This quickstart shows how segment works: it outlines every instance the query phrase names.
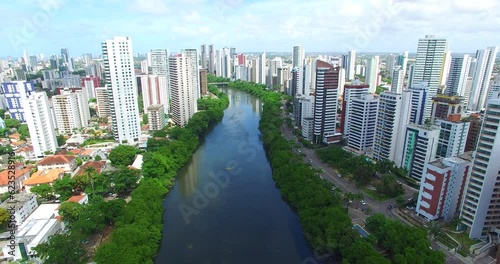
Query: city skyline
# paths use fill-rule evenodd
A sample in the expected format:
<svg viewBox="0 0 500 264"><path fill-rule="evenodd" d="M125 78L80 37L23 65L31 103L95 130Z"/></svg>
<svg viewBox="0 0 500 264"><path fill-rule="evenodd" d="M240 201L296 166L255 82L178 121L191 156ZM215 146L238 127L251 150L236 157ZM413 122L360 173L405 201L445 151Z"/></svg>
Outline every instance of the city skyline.
<svg viewBox="0 0 500 264"><path fill-rule="evenodd" d="M464 1L441 1L437 9L431 0L407 1L377 0L355 1L351 0L338 3L323 0L312 3L302 3L296 0L267 2L261 1L223 0L214 1L196 0L182 1L140 0L121 1L113 0L88 0L70 4L67 0L53 0L46 2L43 7L35 0L21 0L14 3L1 3L0 7L8 14L4 22L3 33L8 39L0 45L3 52L0 56L20 56L25 49L34 54L58 54L61 47L67 47L71 55L87 53L100 54L100 41L116 36L129 36L134 40L135 52L143 53L156 48L166 48L177 51L187 48L199 48L200 43L213 43L217 48L227 45L238 47L238 51L254 52L261 51L274 52L291 51L293 45L301 44L306 52L346 52L353 50L364 52L394 52L402 50L416 51L415 41L422 36L429 34L448 39L453 52L472 52L485 46L499 46L500 36L494 33L500 18L499 3L493 0L479 0L472 3ZM58 47L54 46L54 40L63 40ZM340 20L345 23L332 23L332 18ZM81 10L85 10L87 15L82 15Z"/></svg>

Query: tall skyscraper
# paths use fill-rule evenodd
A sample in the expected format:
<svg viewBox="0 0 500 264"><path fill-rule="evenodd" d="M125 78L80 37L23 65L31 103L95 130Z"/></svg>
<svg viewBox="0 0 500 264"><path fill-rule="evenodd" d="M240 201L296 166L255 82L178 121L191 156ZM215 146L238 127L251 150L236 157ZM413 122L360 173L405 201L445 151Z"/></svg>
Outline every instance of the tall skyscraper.
<svg viewBox="0 0 500 264"><path fill-rule="evenodd" d="M364 94L357 98L352 98L351 107L348 123L350 124L350 130L348 142L348 147L354 150L358 153L365 153L371 151L373 146L376 126L377 118L377 111L379 102L379 98L375 98L373 94Z"/></svg>
<svg viewBox="0 0 500 264"><path fill-rule="evenodd" d="M465 151L466 142L470 123L461 120L461 114L453 114L449 115L447 119L440 119L436 121L436 125L440 127L440 133L438 145L436 154L436 158L445 158L457 156L463 154Z"/></svg>
<svg viewBox="0 0 500 264"><path fill-rule="evenodd" d="M464 96L466 86L471 64L471 57L467 54L459 57L455 57L451 59L450 68L446 85L446 91L445 89L446 94L451 95Z"/></svg>
<svg viewBox="0 0 500 264"><path fill-rule="evenodd" d="M438 92L442 80L443 72L445 65L445 57L448 50L448 44L446 39L438 38L428 34L425 38L419 39L417 52L417 56L413 75L411 79L410 87L411 87L421 82L426 82L429 89L429 96L427 97L428 103L426 103L424 113L424 120L430 117L432 104L431 100Z"/></svg>
<svg viewBox="0 0 500 264"><path fill-rule="evenodd" d="M340 141L342 135L336 132L338 100L339 80L339 68L335 68L329 63L319 60L316 63L315 79L316 87L314 101L314 115L313 140L317 143L325 142L326 143L331 143Z"/></svg>
<svg viewBox="0 0 500 264"><path fill-rule="evenodd" d="M27 121L24 110L23 101L27 99L31 93L35 93L35 89L33 81L13 81L1 83L1 91L4 95L7 103L9 114L11 118L19 120L21 123L25 123Z"/></svg>
<svg viewBox="0 0 500 264"><path fill-rule="evenodd" d="M391 92L398 93L402 93L404 85L405 74L401 66L396 66L394 70L392 75Z"/></svg>
<svg viewBox="0 0 500 264"><path fill-rule="evenodd" d="M192 80L194 80L192 72L193 69L191 57L189 57L184 54L180 54L169 58L170 87L171 89L171 106L172 118L176 124L183 127L187 124L189 120L196 112L197 106L196 107L197 101L195 91L196 87Z"/></svg>
<svg viewBox="0 0 500 264"><path fill-rule="evenodd" d="M207 66L207 55L206 46L204 43L201 47L201 68L207 68L208 64Z"/></svg>
<svg viewBox="0 0 500 264"><path fill-rule="evenodd" d="M388 54L386 58L386 70L388 74L388 76L392 78L394 70L394 68L396 65L396 56L393 54Z"/></svg>
<svg viewBox="0 0 500 264"><path fill-rule="evenodd" d="M209 73L215 75L215 52L214 45L212 44L210 45L209 46L209 50L208 63L208 67Z"/></svg>
<svg viewBox="0 0 500 264"><path fill-rule="evenodd" d="M110 111L113 134L116 140L120 143L131 143L139 140L140 132L138 101L137 102L138 95L136 79L134 69L134 64L132 46L132 41L130 37L115 37L110 40L106 40L102 42L102 49L104 65L104 70L106 77L106 86L108 90L108 98L110 106Z"/></svg>
<svg viewBox="0 0 500 264"><path fill-rule="evenodd" d="M433 126L422 126L414 124L409 124L406 129L403 156L401 167L405 169L409 172L409 176L419 182L420 181L424 171L424 167L425 163L434 160L436 156L437 146L439 139L439 127Z"/></svg>
<svg viewBox="0 0 500 264"><path fill-rule="evenodd" d="M439 89L440 93L445 86L448 79L450 68L452 58L450 49L445 54L443 68L440 85Z"/></svg>
<svg viewBox="0 0 500 264"><path fill-rule="evenodd" d="M192 81L194 88L195 101L200 98L201 98L200 93L199 71L198 60L198 51L195 49L186 49L182 51L183 55L191 59L191 66L192 68L190 72L191 72L192 76ZM195 103L195 112L197 112L197 107Z"/></svg>
<svg viewBox="0 0 500 264"><path fill-rule="evenodd" d="M407 74L408 55L408 51L404 51L402 54L398 55L396 63L397 66L401 66L402 71L403 70L405 78Z"/></svg>
<svg viewBox="0 0 500 264"><path fill-rule="evenodd" d="M375 56L368 60L367 65L365 80L365 81L370 87L369 93L375 93L378 85L379 67L380 62L379 61L379 56Z"/></svg>
<svg viewBox="0 0 500 264"><path fill-rule="evenodd" d="M305 56L305 53L303 47L300 45L298 45L293 47L292 68L301 67L304 65Z"/></svg>
<svg viewBox="0 0 500 264"><path fill-rule="evenodd" d="M154 49L152 50L151 51L151 66L151 73L154 75L163 76L167 78L168 78L168 59L169 53L167 49Z"/></svg>
<svg viewBox="0 0 500 264"><path fill-rule="evenodd" d="M61 51L61 55L64 59L66 63L69 63L70 61L69 54L69 50L66 48L62 48Z"/></svg>
<svg viewBox="0 0 500 264"><path fill-rule="evenodd" d="M88 126L90 117L87 93L85 90L77 91L72 92L66 89L60 95L56 95L52 97L52 103L54 112L55 120L55 125L59 133L68 134L74 132L74 129L80 129Z"/></svg>
<svg viewBox="0 0 500 264"><path fill-rule="evenodd" d="M348 55L347 62L348 62L345 68L346 70L346 75L348 80L353 80L355 79L355 75L356 57L356 52L355 50L351 50Z"/></svg>
<svg viewBox="0 0 500 264"><path fill-rule="evenodd" d="M472 83L471 92L468 104L468 110L475 111L479 111L484 108L488 93L489 85L498 50L498 47L489 47L485 49L477 51L476 56L477 61L474 70L473 68Z"/></svg>
<svg viewBox="0 0 500 264"><path fill-rule="evenodd" d="M45 152L50 152L55 153L58 146L56 138L53 116L50 109L48 98L45 92L36 92L29 95L28 99L23 100L23 105L26 118L34 152L37 157L43 157Z"/></svg>
<svg viewBox="0 0 500 264"><path fill-rule="evenodd" d="M424 124L426 120L424 116L424 112L426 108L426 104L430 103L432 108L432 101L429 103L427 99L429 95L429 89L426 83L421 83L409 88L412 94L411 97L410 122L419 125ZM429 119L430 122L430 116Z"/></svg>
<svg viewBox="0 0 500 264"><path fill-rule="evenodd" d="M97 108L98 116L101 118L106 117L107 119L110 115L110 105L108 95L108 89L105 87L100 87L95 89L96 94Z"/></svg>
<svg viewBox="0 0 500 264"><path fill-rule="evenodd" d="M141 83L142 97L143 101L144 113L148 114L148 110L149 106L158 104L163 105L163 109L165 112L165 114L168 114L169 109L168 82L167 77L163 76L155 75L138 75Z"/></svg>
<svg viewBox="0 0 500 264"><path fill-rule="evenodd" d="M481 131L470 178L462 207L460 218L462 219L462 223L468 227L469 237L475 239L484 239L488 237L490 231L494 231L500 227L500 210L497 205L500 204L500 191L498 187L500 184L500 148L500 94L496 93L492 99L488 100L486 107L485 116Z"/></svg>
<svg viewBox="0 0 500 264"><path fill-rule="evenodd" d="M261 84L266 84L266 77L267 69L266 62L267 64L266 54L264 51L260 56L259 63L260 61L260 68L259 79Z"/></svg>
<svg viewBox="0 0 500 264"><path fill-rule="evenodd" d="M252 67L251 76L251 82L258 83L260 83L260 65L259 58L256 58L251 60Z"/></svg>
<svg viewBox="0 0 500 264"><path fill-rule="evenodd" d="M375 160L382 160L386 159L394 162L397 166L401 165L404 147L405 135L402 131L405 131L406 127L409 123L411 98L411 91L406 90L399 94L390 92L384 92L380 94L379 107L377 113L377 123L374 141L373 154Z"/></svg>
<svg viewBox="0 0 500 264"><path fill-rule="evenodd" d="M351 85L344 85L344 95L342 105L341 123L340 127L340 131L345 139L349 138L350 133L350 129L351 123L348 121L351 120L351 112L353 99L359 98L364 94L369 93L369 86L366 84L362 84L358 81L354 81Z"/></svg>

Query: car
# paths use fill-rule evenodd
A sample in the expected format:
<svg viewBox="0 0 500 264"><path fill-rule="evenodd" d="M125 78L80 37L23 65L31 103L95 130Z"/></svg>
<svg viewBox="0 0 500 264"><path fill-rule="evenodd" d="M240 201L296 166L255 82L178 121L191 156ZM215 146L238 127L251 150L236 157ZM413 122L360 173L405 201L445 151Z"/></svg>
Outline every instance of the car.
<svg viewBox="0 0 500 264"><path fill-rule="evenodd" d="M298 152L301 153L301 151L302 150L298 149Z"/></svg>
<svg viewBox="0 0 500 264"><path fill-rule="evenodd" d="M337 174L337 175L340 179L342 176L341 174Z"/></svg>
<svg viewBox="0 0 500 264"><path fill-rule="evenodd" d="M312 161L313 160L309 159L309 162L312 163Z"/></svg>
<svg viewBox="0 0 500 264"><path fill-rule="evenodd" d="M361 202L362 205L366 205L366 203L363 199Z"/></svg>

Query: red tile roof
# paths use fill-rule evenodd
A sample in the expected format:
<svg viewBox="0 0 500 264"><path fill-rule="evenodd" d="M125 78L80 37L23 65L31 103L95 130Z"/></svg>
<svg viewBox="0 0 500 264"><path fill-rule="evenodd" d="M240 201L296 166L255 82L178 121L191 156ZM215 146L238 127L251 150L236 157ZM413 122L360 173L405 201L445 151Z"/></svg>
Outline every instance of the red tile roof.
<svg viewBox="0 0 500 264"><path fill-rule="evenodd" d="M77 174L78 175L82 175L84 174L84 170L88 167L92 167L97 171L95 172L99 173L101 172L101 168L106 165L106 161L89 161L82 166Z"/></svg>
<svg viewBox="0 0 500 264"><path fill-rule="evenodd" d="M70 197L67 201L66 199L66 202L74 202L78 203L87 196L85 195L78 195Z"/></svg>
<svg viewBox="0 0 500 264"><path fill-rule="evenodd" d="M4 186L8 185L9 177L10 176L14 176L16 180L20 177L24 175L25 173L29 173L30 172L32 168L30 167L28 168L16 169L15 172L15 174L9 173L10 170L5 170L1 172L0 173L0 186ZM10 180L12 180L11 178Z"/></svg>
<svg viewBox="0 0 500 264"><path fill-rule="evenodd" d="M37 165L45 165L66 164L73 162L75 159L75 157L74 156L66 155L53 155L45 158L40 161L39 161Z"/></svg>
<svg viewBox="0 0 500 264"><path fill-rule="evenodd" d="M43 171L38 171L34 173L33 174L33 175L24 182L24 185L35 185L47 183L51 183L58 179L64 172L64 169L51 169L53 170Z"/></svg>

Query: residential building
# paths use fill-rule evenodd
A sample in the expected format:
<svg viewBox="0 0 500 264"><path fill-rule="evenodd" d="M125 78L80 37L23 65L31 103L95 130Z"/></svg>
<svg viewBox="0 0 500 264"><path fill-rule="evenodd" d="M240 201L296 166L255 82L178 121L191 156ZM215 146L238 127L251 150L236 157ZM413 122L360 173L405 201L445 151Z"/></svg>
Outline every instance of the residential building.
<svg viewBox="0 0 500 264"><path fill-rule="evenodd" d="M472 172L469 180L460 216L462 223L468 227L469 237L473 239L486 239L491 231L498 234L500 225L500 191L498 187L500 184L500 148L500 93L496 93L493 99L488 100L483 123L479 138L472 168Z"/></svg>
<svg viewBox="0 0 500 264"><path fill-rule="evenodd" d="M418 124L419 125L424 124L425 120L425 114L426 104L429 103L427 99L429 95L429 89L426 83L421 83L410 88L411 94L411 102L410 123Z"/></svg>
<svg viewBox="0 0 500 264"><path fill-rule="evenodd" d="M89 123L90 114L87 96L84 92L71 92L67 90L60 95L56 95L52 97L52 102L55 119L55 123L59 133L67 134L74 133L74 131L87 127Z"/></svg>
<svg viewBox="0 0 500 264"><path fill-rule="evenodd" d="M69 173L73 172L76 168L76 160L75 156L69 155L50 155L41 160L37 163L37 170L40 171L45 171L55 169L61 169L65 172L69 172Z"/></svg>
<svg viewBox="0 0 500 264"><path fill-rule="evenodd" d="M194 93L195 86L193 82L194 79L192 73L192 62L191 58L181 54L169 58L170 85L171 91L171 106L172 118L175 123L180 126L185 126L190 118L193 116L196 111L196 105L197 101L195 91Z"/></svg>
<svg viewBox="0 0 500 264"><path fill-rule="evenodd" d="M11 118L19 120L21 123L25 123L27 121L25 115L23 101L27 99L31 94L35 92L35 89L33 81L13 81L1 83L1 93L3 93L5 97L7 104L9 110L8 111Z"/></svg>
<svg viewBox="0 0 500 264"><path fill-rule="evenodd" d="M347 65L345 65L346 73L347 80L353 80L355 79L355 75L356 57L356 51L354 50L352 50L348 52Z"/></svg>
<svg viewBox="0 0 500 264"><path fill-rule="evenodd" d="M292 68L302 67L304 65L305 55L305 53L303 47L300 45L298 45L293 47Z"/></svg>
<svg viewBox="0 0 500 264"><path fill-rule="evenodd" d="M266 84L266 75L267 71L266 62L267 64L266 53L264 52L260 55L259 60L260 63L259 68L260 72L259 73L259 79L261 84Z"/></svg>
<svg viewBox="0 0 500 264"><path fill-rule="evenodd" d="M208 82L207 75L208 73L206 67L205 69L201 69L199 70L200 80L200 90L201 96L207 95L208 93Z"/></svg>
<svg viewBox="0 0 500 264"><path fill-rule="evenodd" d="M169 107L168 86L168 82L167 77L163 76L155 75L137 75L140 80L142 93L143 105L144 109L143 110L145 114L149 114L148 109L151 105L162 104L166 115L168 112Z"/></svg>
<svg viewBox="0 0 500 264"><path fill-rule="evenodd" d="M202 44L201 47L201 68L203 68L207 69L208 67L207 53L206 44Z"/></svg>
<svg viewBox="0 0 500 264"><path fill-rule="evenodd" d="M440 219L448 221L458 217L467 180L469 176L473 158L472 153L468 152L455 157L442 158L429 162L425 163L424 171L420 185L420 189L416 207L416 213L430 221Z"/></svg>
<svg viewBox="0 0 500 264"><path fill-rule="evenodd" d="M476 56L477 61L473 70L472 79L472 84L470 96L467 109L471 111L480 111L484 108L488 94L489 85L495 63L496 58L498 50L498 47L489 47L485 49L477 51Z"/></svg>
<svg viewBox="0 0 500 264"><path fill-rule="evenodd" d="M260 83L260 65L259 58L256 58L251 60L252 69L251 74L251 79L250 77L251 82L258 83Z"/></svg>
<svg viewBox="0 0 500 264"><path fill-rule="evenodd" d="M81 80L82 83L81 86L86 88L86 90L88 93L88 98L90 99L95 98L95 89L99 87L100 87L100 78L95 76L86 76L88 77L83 77Z"/></svg>
<svg viewBox="0 0 500 264"><path fill-rule="evenodd" d="M24 192L20 192L20 193L12 195L13 199L9 198L4 201L4 202L0 204L0 208L2 208L9 211L14 215L14 219L9 220L14 220L17 226L21 226L24 222L29 216L29 215L35 211L38 206L36 195L29 193Z"/></svg>
<svg viewBox="0 0 500 264"><path fill-rule="evenodd" d="M389 77L392 77L394 72L394 68L396 65L396 57L394 54L390 54L386 56L385 68L387 72Z"/></svg>
<svg viewBox="0 0 500 264"><path fill-rule="evenodd" d="M132 41L130 37L115 37L111 40L102 41L102 47L104 66L104 70L106 78L106 86L108 89L108 96L111 121L114 138L120 143L130 143L139 141L140 131L138 101L137 103L138 93L136 79L134 69L134 64L132 46Z"/></svg>
<svg viewBox="0 0 500 264"><path fill-rule="evenodd" d="M411 91L406 90L401 94L385 92L380 94L379 105L377 112L377 122L373 150L373 156L375 160L389 160L394 162L397 166L401 166L403 154L405 138L405 133L401 132L406 130L406 126L409 124L410 114Z"/></svg>
<svg viewBox="0 0 500 264"><path fill-rule="evenodd" d="M411 80L409 84L411 88L421 82L427 83L428 87L428 94L423 115L423 120L430 118L432 106L432 98L436 96L440 87L445 66L445 57L448 50L448 44L446 39L442 38L437 38L431 34L424 37L426 38L419 39L416 60L414 69Z"/></svg>
<svg viewBox="0 0 500 264"><path fill-rule="evenodd" d="M470 122L462 121L460 114L450 114L447 119L438 119L435 124L440 127L440 132L436 155L436 158L443 158L454 157L460 155L465 152L466 141L469 129Z"/></svg>
<svg viewBox="0 0 500 264"><path fill-rule="evenodd" d="M344 85L344 95L342 103L342 110L341 117L340 132L343 136L343 138L349 138L350 126L349 120L351 119L351 106L353 99L362 97L360 96L369 92L369 85L363 84L358 80L354 80L350 85Z"/></svg>
<svg viewBox="0 0 500 264"><path fill-rule="evenodd" d="M409 172L409 176L419 182L420 181L424 171L424 167L425 163L434 160L436 156L437 147L439 139L439 127L435 126L422 126L414 124L409 124L406 129L405 136L405 145L403 153L403 158L401 166Z"/></svg>
<svg viewBox="0 0 500 264"><path fill-rule="evenodd" d="M465 90L470 70L472 59L468 54L462 55L464 56L456 57L451 59L450 68L448 79L446 85L446 94L453 96L465 96Z"/></svg>
<svg viewBox="0 0 500 264"><path fill-rule="evenodd" d="M191 70L190 70L192 81L194 97L195 102L194 107L194 112L197 112L197 102L196 104L197 99L201 98L200 93L199 69L198 60L198 51L195 49L185 49L181 52L185 57L190 58L191 62Z"/></svg>
<svg viewBox="0 0 500 264"><path fill-rule="evenodd" d="M155 104L148 107L148 120L149 130L153 131L162 130L165 126L165 116L164 105L160 104Z"/></svg>
<svg viewBox="0 0 500 264"><path fill-rule="evenodd" d="M151 50L151 72L153 75L162 76L166 78L168 78L168 59L169 53L167 49L155 49Z"/></svg>
<svg viewBox="0 0 500 264"><path fill-rule="evenodd" d="M432 103L431 122L433 122L437 119L447 119L449 115L456 114L461 114L463 111L462 106L463 108L463 98L456 96L452 96L444 95L440 94L432 98Z"/></svg>
<svg viewBox="0 0 500 264"><path fill-rule="evenodd" d="M464 151L468 152L469 151L475 151L478 141L481 130L482 125L482 121L481 117L479 113L473 113L468 117L464 120L470 123L466 141L466 143Z"/></svg>
<svg viewBox="0 0 500 264"><path fill-rule="evenodd" d="M55 129L53 116L50 109L48 98L45 92L35 92L30 95L28 99L24 99L23 102L24 112L35 154L38 157L43 157L46 152L55 152L58 146Z"/></svg>
<svg viewBox="0 0 500 264"><path fill-rule="evenodd" d="M34 172L31 177L24 182L24 184L23 188L25 188L26 192L31 193L30 189L35 186L38 186L42 184L46 184L53 185L56 180L61 179L62 179L65 174L65 173L64 169L53 169L49 170L43 170Z"/></svg>
<svg viewBox="0 0 500 264"><path fill-rule="evenodd" d="M314 116L313 141L318 144L323 142L328 144L340 141L342 134L336 131L337 121L338 96L339 84L339 67L335 68L326 62L319 60L316 63L316 70L315 79L316 87L314 97Z"/></svg>
<svg viewBox="0 0 500 264"><path fill-rule="evenodd" d="M402 93L404 85L405 77L405 73L403 69L401 69L401 66L396 66L393 70L391 88L391 92L396 93Z"/></svg>
<svg viewBox="0 0 500 264"><path fill-rule="evenodd" d="M349 125L349 132L348 147L356 151L357 153L364 154L372 151L377 121L377 112L379 101L378 96L376 99L373 94L364 94L357 98L353 98L350 107L350 113L347 122Z"/></svg>
<svg viewBox="0 0 500 264"><path fill-rule="evenodd" d="M209 44L209 48L208 65L208 69L209 73L215 75L215 51L214 46L212 43L210 46Z"/></svg>
<svg viewBox="0 0 500 264"><path fill-rule="evenodd" d="M106 87L100 87L95 89L96 95L97 109L97 113L99 117L109 117L110 115L110 105L108 95L108 88Z"/></svg>
<svg viewBox="0 0 500 264"><path fill-rule="evenodd" d="M378 85L379 71L380 71L379 67L380 61L379 56L375 56L368 60L367 65L365 80L366 83L368 84L370 88L369 92L371 93L375 93Z"/></svg>

